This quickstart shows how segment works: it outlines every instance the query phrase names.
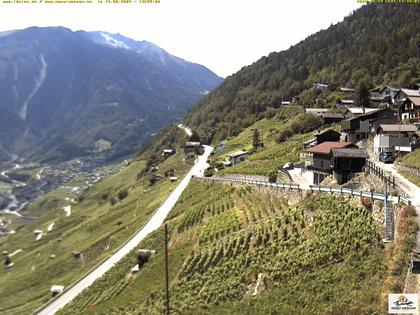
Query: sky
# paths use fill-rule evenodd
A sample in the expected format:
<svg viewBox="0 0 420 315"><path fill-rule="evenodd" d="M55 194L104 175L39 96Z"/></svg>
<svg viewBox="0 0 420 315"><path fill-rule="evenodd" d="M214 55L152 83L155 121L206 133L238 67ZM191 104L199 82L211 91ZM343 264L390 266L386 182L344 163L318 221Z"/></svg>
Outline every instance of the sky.
<svg viewBox="0 0 420 315"><path fill-rule="evenodd" d="M234 73L244 66L248 65L271 52L284 50L316 32L340 21L361 6L356 0L293 0L287 1L273 0L160 0L160 3L142 4L138 3L128 4L48 4L44 2L33 4L0 4L0 31L20 29L32 26L64 26L73 30L102 31L121 34L137 40L151 41L172 54L192 62L202 64L220 76L225 77Z"/></svg>

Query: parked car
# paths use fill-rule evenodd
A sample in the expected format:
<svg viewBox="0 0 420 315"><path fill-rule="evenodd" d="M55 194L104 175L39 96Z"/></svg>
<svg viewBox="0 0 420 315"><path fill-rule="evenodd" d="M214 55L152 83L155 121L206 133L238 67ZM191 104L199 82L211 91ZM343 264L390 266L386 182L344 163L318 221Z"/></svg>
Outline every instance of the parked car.
<svg viewBox="0 0 420 315"><path fill-rule="evenodd" d="M394 152L381 152L379 155L379 161L386 163L394 163L396 159L395 156Z"/></svg>
<svg viewBox="0 0 420 315"><path fill-rule="evenodd" d="M294 164L291 162L287 162L289 163L284 164L282 168L284 169L282 170L292 170L294 168Z"/></svg>

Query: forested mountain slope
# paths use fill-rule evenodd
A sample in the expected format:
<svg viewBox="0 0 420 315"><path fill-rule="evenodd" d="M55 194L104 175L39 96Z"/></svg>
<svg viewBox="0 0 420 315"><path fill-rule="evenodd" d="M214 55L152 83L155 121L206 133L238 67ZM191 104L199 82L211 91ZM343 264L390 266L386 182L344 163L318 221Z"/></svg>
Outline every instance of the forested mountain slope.
<svg viewBox="0 0 420 315"><path fill-rule="evenodd" d="M229 77L214 91L200 101L186 116L187 125L198 129L201 136L210 139L223 139L230 135L235 135L261 117L260 113L270 106L276 107L284 100L290 100L294 97L297 104L308 106L315 106L315 101L321 92L310 89L313 83L334 84L340 86L356 87L362 80L372 86L392 83L402 87L420 81L420 9L419 5L371 4L362 7L339 23L310 36L306 39L284 51L271 53ZM336 100L327 98L325 103L316 105L325 105Z"/></svg>

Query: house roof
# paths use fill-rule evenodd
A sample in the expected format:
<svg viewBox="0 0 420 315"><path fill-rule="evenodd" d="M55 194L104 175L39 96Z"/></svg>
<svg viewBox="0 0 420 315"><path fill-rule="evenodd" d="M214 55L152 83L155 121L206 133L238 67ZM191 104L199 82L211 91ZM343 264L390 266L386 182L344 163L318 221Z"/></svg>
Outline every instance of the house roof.
<svg viewBox="0 0 420 315"><path fill-rule="evenodd" d="M339 89L344 92L355 92L355 89L354 88L340 87Z"/></svg>
<svg viewBox="0 0 420 315"><path fill-rule="evenodd" d="M401 91L408 96L415 97L420 97L420 93L418 89L410 89L402 88Z"/></svg>
<svg viewBox="0 0 420 315"><path fill-rule="evenodd" d="M420 96L416 97L408 96L409 100L416 106L420 106Z"/></svg>
<svg viewBox="0 0 420 315"><path fill-rule="evenodd" d="M398 94L402 93L405 94L408 99L416 106L420 106L420 90L418 89L410 89L402 88Z"/></svg>
<svg viewBox="0 0 420 315"><path fill-rule="evenodd" d="M329 155L332 149L335 148L343 148L347 147L356 146L350 142L337 142L327 141L312 147L305 150L305 152L312 153L322 154L325 155Z"/></svg>
<svg viewBox="0 0 420 315"><path fill-rule="evenodd" d="M352 100L344 99L339 101L343 104L352 104L355 102Z"/></svg>
<svg viewBox="0 0 420 315"><path fill-rule="evenodd" d="M248 154L249 154L249 151L239 151L235 152L229 155L229 157L233 158Z"/></svg>
<svg viewBox="0 0 420 315"><path fill-rule="evenodd" d="M388 108L372 109L370 111L352 118L348 119L349 120L355 120L360 119L365 117L369 117L376 113L388 111L392 111L392 109ZM366 118L365 120L367 120Z"/></svg>
<svg viewBox="0 0 420 315"><path fill-rule="evenodd" d="M393 87L388 85L387 85L381 89L380 88L380 92L381 92L387 88L394 91L398 91L401 89Z"/></svg>
<svg viewBox="0 0 420 315"><path fill-rule="evenodd" d="M385 132L415 132L417 131L417 127L415 125L401 124L380 124L379 128L383 130Z"/></svg>
<svg viewBox="0 0 420 315"><path fill-rule="evenodd" d="M354 148L332 148L332 155L333 157L344 158L367 158L368 156L366 149Z"/></svg>
<svg viewBox="0 0 420 315"><path fill-rule="evenodd" d="M186 146L193 146L191 147L197 146L201 146L201 143L199 142L186 142Z"/></svg>
<svg viewBox="0 0 420 315"><path fill-rule="evenodd" d="M327 112L330 110L327 108L307 108L306 107L305 112L309 113L316 112L322 113Z"/></svg>
<svg viewBox="0 0 420 315"><path fill-rule="evenodd" d="M361 107L348 107L347 109L353 114L363 114L370 113L379 110L376 108L364 108L364 109ZM363 109L365 112L363 113Z"/></svg>
<svg viewBox="0 0 420 315"><path fill-rule="evenodd" d="M339 118L344 119L344 115L340 113L334 113L326 112L328 113L323 113L320 115L324 118Z"/></svg>
<svg viewBox="0 0 420 315"><path fill-rule="evenodd" d="M389 100L389 97L383 96L369 96L369 98L371 101L378 102L383 102Z"/></svg>
<svg viewBox="0 0 420 315"><path fill-rule="evenodd" d="M335 133L339 135L341 135L341 133L333 129L327 129L327 130L320 132L316 133L315 136L318 136L323 135L329 133Z"/></svg>

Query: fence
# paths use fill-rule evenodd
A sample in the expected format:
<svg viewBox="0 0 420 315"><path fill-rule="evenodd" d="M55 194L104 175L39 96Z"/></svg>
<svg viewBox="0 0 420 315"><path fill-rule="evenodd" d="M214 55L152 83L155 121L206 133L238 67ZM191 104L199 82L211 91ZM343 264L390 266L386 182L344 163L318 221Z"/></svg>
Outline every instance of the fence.
<svg viewBox="0 0 420 315"><path fill-rule="evenodd" d="M279 189L291 189L304 190L314 192L324 192L334 194L348 195L361 198L365 197L369 198L373 200L385 201L386 197L387 202L402 203L409 205L411 205L411 201L407 198L399 196L394 196L382 194L373 192L358 191L353 189L340 187L340 188L330 186L318 185L310 185L306 187L298 184L290 183L271 183L267 181L254 180L244 179L236 179L220 177L214 176L216 177L197 177L202 180L215 181L234 183L247 184L259 186L269 187Z"/></svg>
<svg viewBox="0 0 420 315"><path fill-rule="evenodd" d="M374 163L368 160L366 162L365 168L365 172L374 174L376 176L382 180L388 187L396 188L395 177L393 176L387 176L385 172L382 168L378 166Z"/></svg>

